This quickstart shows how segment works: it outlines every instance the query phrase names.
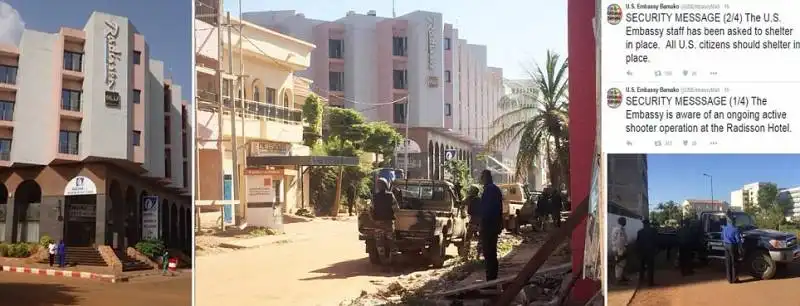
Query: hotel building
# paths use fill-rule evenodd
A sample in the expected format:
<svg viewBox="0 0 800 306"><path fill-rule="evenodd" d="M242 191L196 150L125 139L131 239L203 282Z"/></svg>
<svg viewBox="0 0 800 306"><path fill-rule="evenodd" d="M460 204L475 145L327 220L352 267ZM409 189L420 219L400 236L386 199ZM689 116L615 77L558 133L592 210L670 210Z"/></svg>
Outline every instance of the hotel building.
<svg viewBox="0 0 800 306"><path fill-rule="evenodd" d="M191 244L190 165L188 109L181 99L181 87L164 78L164 63L152 59L144 36L124 17L94 11L83 29L61 28L58 33L46 33L25 29L19 46L0 46L0 183L0 242L37 242L44 234L56 240L63 239L68 246L85 247L110 246L121 251L143 239L163 239L169 247L188 249Z"/></svg>
<svg viewBox="0 0 800 306"><path fill-rule="evenodd" d="M368 120L389 122L403 135L407 124L414 149L409 156L409 177L443 178L442 165L446 152L452 150L454 157L468 162L476 170L484 165L476 165L476 157L494 131L488 127L499 114L497 103L503 95L503 73L501 69L487 66L487 46L469 44L452 25L444 22L442 13L416 11L394 18L378 17L374 10L361 15L350 10L343 18L332 21L310 19L294 11L244 12L243 19L293 37L311 42L318 47L312 52L310 68L298 74L314 81L313 91L328 100L331 106L353 108L362 112ZM405 165L402 154L396 159L399 166Z"/></svg>

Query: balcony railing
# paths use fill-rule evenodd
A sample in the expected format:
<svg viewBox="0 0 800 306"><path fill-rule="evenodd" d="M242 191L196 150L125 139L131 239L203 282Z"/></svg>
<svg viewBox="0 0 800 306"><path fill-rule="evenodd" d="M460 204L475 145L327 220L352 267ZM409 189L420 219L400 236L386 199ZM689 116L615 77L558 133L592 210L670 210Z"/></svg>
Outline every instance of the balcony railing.
<svg viewBox="0 0 800 306"><path fill-rule="evenodd" d="M11 160L10 159L10 151L0 151L0 160L7 161Z"/></svg>
<svg viewBox="0 0 800 306"><path fill-rule="evenodd" d="M59 145L59 153L63 154L78 155L79 153L79 147L77 142L60 142Z"/></svg>
<svg viewBox="0 0 800 306"><path fill-rule="evenodd" d="M257 119L263 119L292 124L302 124L302 111L268 103L249 100L236 99L236 104L237 112L242 110L243 105L244 103L244 113L246 117ZM223 107L229 110L231 107L231 99L224 95L223 102Z"/></svg>

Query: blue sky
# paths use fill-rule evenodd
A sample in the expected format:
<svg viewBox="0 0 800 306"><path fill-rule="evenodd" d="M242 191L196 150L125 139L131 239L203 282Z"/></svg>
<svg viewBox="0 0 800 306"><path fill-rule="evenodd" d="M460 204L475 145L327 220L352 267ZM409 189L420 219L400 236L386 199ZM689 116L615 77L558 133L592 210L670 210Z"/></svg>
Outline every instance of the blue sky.
<svg viewBox="0 0 800 306"><path fill-rule="evenodd" d="M547 49L551 49L566 57L567 45L567 6L565 0L534 1L530 0L498 0L492 1L474 0L396 0L396 12L398 16L417 10L439 12L443 14L445 22L453 24L459 29L459 36L470 43L488 45L488 65L503 68L505 78L527 78L524 68L533 66L534 62L543 63ZM356 0L325 1L319 0L266 1L262 0L241 0L242 11L295 10L309 18L324 20L334 20L344 17L347 11L352 10L362 14L370 10L376 10L379 17L392 17L392 0ZM226 9L237 17L239 1L229 0L225 2Z"/></svg>
<svg viewBox="0 0 800 306"><path fill-rule="evenodd" d="M61 26L83 29L92 11L100 11L111 14L128 17L149 44L152 58L165 62L165 74L170 75L175 82L182 86L182 97L189 101L191 97L192 57L192 2L188 0L78 0L61 1L47 0L3 0L19 12L26 28L46 32L57 32Z"/></svg>
<svg viewBox="0 0 800 306"><path fill-rule="evenodd" d="M710 199L710 178L703 176L703 172L713 177L714 198L730 202L730 193L746 184L759 181L776 183L781 188L800 186L800 154L743 155L739 154L652 154L648 156L649 202L652 208L660 202L671 200L680 202L686 199Z"/></svg>

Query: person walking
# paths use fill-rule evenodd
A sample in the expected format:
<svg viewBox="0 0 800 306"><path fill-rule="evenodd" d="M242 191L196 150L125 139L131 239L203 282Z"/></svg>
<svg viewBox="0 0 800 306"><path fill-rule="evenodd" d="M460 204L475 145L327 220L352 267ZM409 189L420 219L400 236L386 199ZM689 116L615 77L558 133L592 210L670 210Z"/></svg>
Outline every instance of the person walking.
<svg viewBox="0 0 800 306"><path fill-rule="evenodd" d="M497 250L498 237L501 232L503 223L502 208L503 197L500 188L494 184L491 172L487 169L482 171L481 180L484 185L481 200L481 207L480 236L486 272L486 280L489 281L497 279L499 272L499 264Z"/></svg>
<svg viewBox="0 0 800 306"><path fill-rule="evenodd" d="M167 250L165 250L161 257L162 267L162 275L166 275L168 274L169 260L169 251Z"/></svg>
<svg viewBox="0 0 800 306"><path fill-rule="evenodd" d="M614 261L613 262L614 266L615 280L620 284L626 283L628 280L625 276L625 269L627 261L627 248L628 240L625 228L627 221L624 217L619 217L617 221L617 226L613 229L611 245L614 257Z"/></svg>
<svg viewBox="0 0 800 306"><path fill-rule="evenodd" d="M66 265L66 248L65 244L63 240L60 240L56 250L58 258L58 266L63 269Z"/></svg>
<svg viewBox="0 0 800 306"><path fill-rule="evenodd" d="M549 197L550 195L549 188L545 188L539 196L537 200L535 212L536 216L536 223L535 228L538 230L545 231L546 219L550 215L549 208L550 210Z"/></svg>
<svg viewBox="0 0 800 306"><path fill-rule="evenodd" d="M680 228L678 232L679 253L678 255L679 267L683 276L693 275L692 261L694 256L695 243L695 239L692 235L692 228L689 220L683 220Z"/></svg>
<svg viewBox="0 0 800 306"><path fill-rule="evenodd" d="M466 258L470 258L471 250L471 242L474 237L478 235L480 224L480 209L481 199L479 193L481 192L477 186L470 186L467 191L467 196L464 201L465 205L467 205L467 212L470 218L463 246L464 250L462 252ZM481 252L481 244L478 239L476 257L479 257Z"/></svg>
<svg viewBox="0 0 800 306"><path fill-rule="evenodd" d="M561 212L563 208L563 198L561 190L557 188L551 188L552 195L550 197L550 207L551 205L550 211L555 227L560 227L561 223Z"/></svg>
<svg viewBox="0 0 800 306"><path fill-rule="evenodd" d="M347 189L346 195L347 207L349 216L353 216L353 213L356 200L356 189L354 185L350 184Z"/></svg>
<svg viewBox="0 0 800 306"><path fill-rule="evenodd" d="M640 283L647 281L648 286L654 286L655 256L657 252L657 240L658 236L656 230L652 228L648 219L643 219L643 228L638 231L636 240L637 250L640 257L640 262L639 279Z"/></svg>
<svg viewBox="0 0 800 306"><path fill-rule="evenodd" d="M57 246L55 242L56 241L50 241L48 245L49 265L51 268L54 264L57 250Z"/></svg>
<svg viewBox="0 0 800 306"><path fill-rule="evenodd" d="M739 282L736 269L737 260L739 256L739 249L742 242L741 235L738 228L735 225L735 217L731 216L729 222L725 219L722 220L723 223L728 223L723 226L722 233L722 238L725 250L725 256L726 274L728 282L732 284Z"/></svg>

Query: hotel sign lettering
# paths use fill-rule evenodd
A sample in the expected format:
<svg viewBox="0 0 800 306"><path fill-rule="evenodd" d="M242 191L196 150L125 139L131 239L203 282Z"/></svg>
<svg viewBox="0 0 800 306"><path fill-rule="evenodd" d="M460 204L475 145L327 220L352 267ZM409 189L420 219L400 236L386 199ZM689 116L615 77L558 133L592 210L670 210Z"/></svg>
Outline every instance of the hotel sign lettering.
<svg viewBox="0 0 800 306"><path fill-rule="evenodd" d="M122 59L122 53L118 48L117 42L119 37L120 31L119 25L112 21L107 20L105 23L105 41L106 45L105 56L105 80L106 86L105 97L106 105L110 107L120 107L121 97L120 99L120 94L116 88L116 85L119 74L118 73L118 64Z"/></svg>
<svg viewBox="0 0 800 306"><path fill-rule="evenodd" d="M428 44L427 48L428 54L428 68L432 73L435 68L435 55L436 45L435 24L435 20L433 16L427 16L427 32Z"/></svg>

